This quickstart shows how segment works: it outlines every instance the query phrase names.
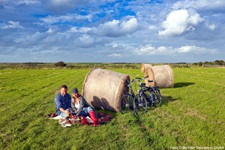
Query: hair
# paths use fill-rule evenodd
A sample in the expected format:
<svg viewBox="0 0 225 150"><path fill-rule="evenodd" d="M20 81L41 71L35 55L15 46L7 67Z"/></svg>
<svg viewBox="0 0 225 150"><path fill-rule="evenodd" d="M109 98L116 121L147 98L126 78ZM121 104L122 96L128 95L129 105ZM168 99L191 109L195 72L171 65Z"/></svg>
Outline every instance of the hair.
<svg viewBox="0 0 225 150"><path fill-rule="evenodd" d="M63 85L60 87L60 89L65 88L63 89L67 89L69 88L65 85Z"/></svg>

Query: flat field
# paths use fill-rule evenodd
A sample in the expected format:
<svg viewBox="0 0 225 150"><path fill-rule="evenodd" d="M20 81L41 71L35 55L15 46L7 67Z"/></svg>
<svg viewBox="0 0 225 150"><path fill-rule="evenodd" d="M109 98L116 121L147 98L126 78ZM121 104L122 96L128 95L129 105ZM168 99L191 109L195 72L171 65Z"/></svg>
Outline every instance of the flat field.
<svg viewBox="0 0 225 150"><path fill-rule="evenodd" d="M31 70L33 69L0 70L0 149L47 149L51 150L56 149L103 149L101 150L110 149L116 150L127 149L131 150L138 149L157 149L196 148L204 148L208 149L213 148L225 148L225 93L225 68L173 68L175 80L175 88L160 89L164 99L162 107L151 109L146 113L135 117L132 113L127 113L123 114L106 111L114 116L113 120L107 124L97 127L80 125L64 128L61 127L56 120L51 120L44 118L48 113L55 112L54 98L59 87L63 84L69 85L69 93L74 86L81 90L84 78L91 69L43 69ZM133 79L137 75L142 76L140 69L110 69L121 73L130 74Z"/></svg>

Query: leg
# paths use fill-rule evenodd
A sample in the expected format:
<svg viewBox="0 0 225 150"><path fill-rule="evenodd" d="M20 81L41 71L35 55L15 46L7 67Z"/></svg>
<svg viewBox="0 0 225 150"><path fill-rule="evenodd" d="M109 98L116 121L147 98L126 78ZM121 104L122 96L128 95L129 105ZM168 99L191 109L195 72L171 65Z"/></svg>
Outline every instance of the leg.
<svg viewBox="0 0 225 150"><path fill-rule="evenodd" d="M60 112L60 116L65 119L67 116L68 115L62 112Z"/></svg>
<svg viewBox="0 0 225 150"><path fill-rule="evenodd" d="M88 124L90 123L86 120L87 115L88 117L88 112L86 108L83 108L83 109L79 116L81 117L81 122L83 125Z"/></svg>
<svg viewBox="0 0 225 150"><path fill-rule="evenodd" d="M98 122L98 120L96 116L95 117L95 112L92 110L90 110L89 113L90 118L92 119L94 127L95 126L97 126Z"/></svg>

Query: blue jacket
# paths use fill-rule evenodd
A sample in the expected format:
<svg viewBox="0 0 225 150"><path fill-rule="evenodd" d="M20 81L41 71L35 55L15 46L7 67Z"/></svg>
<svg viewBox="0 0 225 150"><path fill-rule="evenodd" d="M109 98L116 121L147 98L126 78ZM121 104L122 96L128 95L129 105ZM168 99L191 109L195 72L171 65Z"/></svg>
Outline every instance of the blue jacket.
<svg viewBox="0 0 225 150"><path fill-rule="evenodd" d="M61 108L65 109L64 110L72 108L71 107L71 97L68 93L64 96L60 95L62 94L61 93L57 94L54 100L56 107L56 114L59 115L61 114L59 113L61 113L59 109Z"/></svg>

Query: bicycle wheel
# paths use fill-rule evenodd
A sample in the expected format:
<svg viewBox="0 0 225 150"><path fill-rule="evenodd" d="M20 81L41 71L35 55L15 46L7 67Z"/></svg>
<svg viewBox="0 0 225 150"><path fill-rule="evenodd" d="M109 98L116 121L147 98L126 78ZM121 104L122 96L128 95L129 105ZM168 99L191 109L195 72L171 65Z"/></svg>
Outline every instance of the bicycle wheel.
<svg viewBox="0 0 225 150"><path fill-rule="evenodd" d="M148 103L145 97L144 96L140 96L140 94L137 94L135 97L135 110L138 111L142 111L147 112L147 109Z"/></svg>
<svg viewBox="0 0 225 150"><path fill-rule="evenodd" d="M152 107L153 105L152 101L153 97L153 95L148 89L146 92L145 90L145 95L147 102L147 106Z"/></svg>
<svg viewBox="0 0 225 150"><path fill-rule="evenodd" d="M153 97L153 105L156 107L161 106L162 102L162 97L159 91L158 90L154 90L152 93Z"/></svg>
<svg viewBox="0 0 225 150"><path fill-rule="evenodd" d="M120 100L122 101L120 101L121 103L121 113L123 113L125 111L135 111L134 104L134 98L129 94L122 96Z"/></svg>

